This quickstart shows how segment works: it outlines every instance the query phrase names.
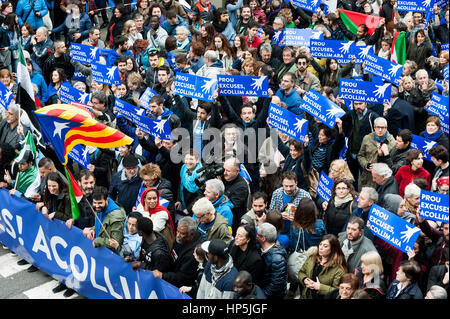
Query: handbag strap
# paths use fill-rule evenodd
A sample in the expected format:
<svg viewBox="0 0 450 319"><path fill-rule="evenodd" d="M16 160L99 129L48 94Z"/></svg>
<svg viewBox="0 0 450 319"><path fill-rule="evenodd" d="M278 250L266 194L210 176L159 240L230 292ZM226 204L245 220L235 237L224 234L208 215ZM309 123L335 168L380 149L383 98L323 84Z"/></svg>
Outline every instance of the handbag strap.
<svg viewBox="0 0 450 319"><path fill-rule="evenodd" d="M302 251L306 250L304 249L305 247L305 237L304 232L302 227L300 227L299 232L298 240L296 246L295 251L297 251L298 246L300 239L301 234L303 234L303 246Z"/></svg>

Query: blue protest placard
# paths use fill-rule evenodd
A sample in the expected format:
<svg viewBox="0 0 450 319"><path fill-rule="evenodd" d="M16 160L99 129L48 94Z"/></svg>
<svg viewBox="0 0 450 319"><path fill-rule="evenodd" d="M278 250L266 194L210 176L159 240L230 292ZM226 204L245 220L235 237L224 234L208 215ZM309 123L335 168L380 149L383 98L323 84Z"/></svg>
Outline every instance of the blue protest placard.
<svg viewBox="0 0 450 319"><path fill-rule="evenodd" d="M441 123L441 127L444 133L449 134L449 98L441 95L435 92L433 92L430 100L430 104L426 109L428 113L435 115L439 117Z"/></svg>
<svg viewBox="0 0 450 319"><path fill-rule="evenodd" d="M443 69L443 73L445 81L447 82L447 87L449 84L449 65L447 64Z"/></svg>
<svg viewBox="0 0 450 319"><path fill-rule="evenodd" d="M403 65L395 63L383 58L377 56L370 52L368 52L364 65L363 71L367 72L380 77L387 81L396 85L399 85L400 77L401 79L403 69Z"/></svg>
<svg viewBox="0 0 450 319"><path fill-rule="evenodd" d="M344 64L349 63L352 59L354 55L354 51L353 47L354 45L354 41L327 40L320 40L310 39L310 52L313 57L320 58L337 59L339 64Z"/></svg>
<svg viewBox="0 0 450 319"><path fill-rule="evenodd" d="M284 30L276 30L274 31L274 35L271 40L281 47L283 47L286 45L285 42L285 30L287 29L282 29Z"/></svg>
<svg viewBox="0 0 450 319"><path fill-rule="evenodd" d="M94 62L98 62L99 60L99 54L100 52L98 47L95 47L78 43L70 43L69 54L71 55L71 59L82 63L90 64Z"/></svg>
<svg viewBox="0 0 450 319"><path fill-rule="evenodd" d="M141 96L140 99L141 104L139 105L148 110L150 110L149 100L154 96L159 94L153 90L149 87L147 87L147 88Z"/></svg>
<svg viewBox="0 0 450 319"><path fill-rule="evenodd" d="M413 137L411 143L411 148L421 150L423 154L423 158L431 162L432 161L429 152L430 149L437 145L437 142L428 140L420 136L412 134Z"/></svg>
<svg viewBox="0 0 450 319"><path fill-rule="evenodd" d="M0 82L0 106L2 106L6 111L8 108L8 107L12 100L13 96L13 92L8 89L4 84Z"/></svg>
<svg viewBox="0 0 450 319"><path fill-rule="evenodd" d="M101 64L95 63L91 63L92 69L92 74L94 81L98 83L102 83L108 85L120 85L121 83L119 72L117 66L108 66Z"/></svg>
<svg viewBox="0 0 450 319"><path fill-rule="evenodd" d="M269 109L269 126L270 126L278 130L299 141L303 142L305 137L307 133L308 125L308 121L299 117L295 114L287 110L276 105L271 103Z"/></svg>
<svg viewBox="0 0 450 319"><path fill-rule="evenodd" d="M392 84L388 83L380 83L361 81L341 78L339 88L339 95L341 98L353 101L359 101L371 103L377 103L381 104L386 101L390 101Z"/></svg>
<svg viewBox="0 0 450 319"><path fill-rule="evenodd" d="M309 29L287 28L285 31L285 42L284 42L286 46L303 46L310 47L310 39L316 39L320 40L323 39L323 32L318 30Z"/></svg>
<svg viewBox="0 0 450 319"><path fill-rule="evenodd" d="M76 102L84 104L88 103L90 99L90 94L85 92L83 92L75 88L69 83L62 83L61 86L60 92L60 96L61 102L67 104L71 104L72 102Z"/></svg>
<svg viewBox="0 0 450 319"><path fill-rule="evenodd" d="M371 52L373 55L374 53L374 47L369 45L357 45L355 44L352 48L353 55L356 57L355 64L362 64L365 60L368 53Z"/></svg>
<svg viewBox="0 0 450 319"><path fill-rule="evenodd" d="M268 80L267 76L251 76L229 75L217 75L218 87L219 91L219 95L230 96L242 96L265 97L269 97L268 90Z"/></svg>
<svg viewBox="0 0 450 319"><path fill-rule="evenodd" d="M293 0L292 3L293 6L312 12L316 12L319 7L321 3L321 1L319 0Z"/></svg>
<svg viewBox="0 0 450 319"><path fill-rule="evenodd" d="M117 98L115 100L115 106L120 114L121 114L130 121L134 124L143 132L159 138L163 140L172 140L171 129L168 120L162 120L152 119L145 116L145 109L134 106L121 100Z"/></svg>
<svg viewBox="0 0 450 319"><path fill-rule="evenodd" d="M193 98L210 102L214 102L213 94L217 87L217 80L213 78L212 79L186 73L176 73L174 84L174 93L179 95Z"/></svg>
<svg viewBox="0 0 450 319"><path fill-rule="evenodd" d="M80 81L85 82L87 81L87 77L84 75L79 71L75 68L75 71L73 76L71 80L74 81Z"/></svg>
<svg viewBox="0 0 450 319"><path fill-rule="evenodd" d="M445 43L441 45L441 51L449 51L449 43Z"/></svg>
<svg viewBox="0 0 450 319"><path fill-rule="evenodd" d="M434 0L397 0L397 11L402 11L423 12L428 12L433 10L434 2Z"/></svg>
<svg viewBox="0 0 450 319"><path fill-rule="evenodd" d="M413 250L414 245L420 233L420 229L398 216L375 204L373 204L369 212L369 216L368 220L370 224L370 229L373 234L387 242L398 249L406 253Z"/></svg>
<svg viewBox="0 0 450 319"><path fill-rule="evenodd" d="M73 289L83 296L90 299L190 299L186 294L181 294L178 288L161 279L155 278L151 271L142 269L138 271L133 270L130 263L124 262L122 257L105 247L94 248L92 241L82 234L82 230L74 226L69 230L63 221L56 219L52 221L36 211L35 204L15 196L10 196L8 190L0 189L0 242L24 259L37 267L43 272Z"/></svg>
<svg viewBox="0 0 450 319"><path fill-rule="evenodd" d="M420 211L419 216L425 219L432 220L445 223L449 223L449 195L431 192L425 190L421 190L420 199Z"/></svg>
<svg viewBox="0 0 450 319"><path fill-rule="evenodd" d="M341 117L346 113L343 109L325 97L321 94L312 89L311 88L303 98L303 102L299 107L304 110L331 128L334 128L336 119Z"/></svg>
<svg viewBox="0 0 450 319"><path fill-rule="evenodd" d="M449 4L449 0L435 0L435 5L439 8L443 8Z"/></svg>
<svg viewBox="0 0 450 319"><path fill-rule="evenodd" d="M317 193L321 199L325 201L325 202L329 202L332 192L331 190L334 184L334 181L323 171L322 170L320 177L317 190Z"/></svg>
<svg viewBox="0 0 450 319"><path fill-rule="evenodd" d="M86 147L80 144L78 144L73 147L73 149L69 152L68 156L71 158L83 167L83 168L88 169L88 165L90 164L90 160L88 151Z"/></svg>

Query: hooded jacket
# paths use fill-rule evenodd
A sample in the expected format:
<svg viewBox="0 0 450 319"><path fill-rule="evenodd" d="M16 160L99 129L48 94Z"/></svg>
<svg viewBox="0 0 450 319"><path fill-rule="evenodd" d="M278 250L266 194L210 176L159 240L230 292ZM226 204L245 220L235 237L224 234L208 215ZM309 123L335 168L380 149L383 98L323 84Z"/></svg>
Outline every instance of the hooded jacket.
<svg viewBox="0 0 450 319"><path fill-rule="evenodd" d="M97 213L98 217L102 223L102 226L97 218L95 224L95 236L94 243L96 247L104 246L114 251L115 251L109 244L109 239L108 235L112 238L116 240L120 245L123 243L123 233L124 223L126 216L125 211L118 206L111 198L108 198L108 205L104 212Z"/></svg>
<svg viewBox="0 0 450 319"><path fill-rule="evenodd" d="M212 225L208 225L206 228L206 240L209 241L213 239L221 239L228 245L232 242L232 238L228 229L228 222L226 218L219 214L215 212L215 218ZM205 226L205 224L200 224L199 220L197 220L197 225L200 231L204 230L205 228L201 229L201 226Z"/></svg>
<svg viewBox="0 0 450 319"><path fill-rule="evenodd" d="M146 244L144 239L142 240L139 261L141 261L140 268L143 269L154 270L158 270L164 273L170 270L172 265L172 260L170 254L168 243L164 236L157 232L154 232L156 239L154 242L149 245Z"/></svg>
<svg viewBox="0 0 450 319"><path fill-rule="evenodd" d="M142 180L139 175L139 171L137 171L135 176L130 179L127 178L124 169L115 174L112 178L109 190L109 196L124 208L127 213L131 212L134 205L135 205L137 196L138 196Z"/></svg>

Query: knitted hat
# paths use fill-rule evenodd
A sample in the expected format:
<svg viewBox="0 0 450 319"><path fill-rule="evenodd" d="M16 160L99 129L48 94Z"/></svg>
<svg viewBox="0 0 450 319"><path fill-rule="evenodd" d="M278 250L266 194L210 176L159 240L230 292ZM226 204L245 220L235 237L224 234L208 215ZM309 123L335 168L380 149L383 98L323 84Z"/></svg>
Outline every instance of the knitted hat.
<svg viewBox="0 0 450 319"><path fill-rule="evenodd" d="M384 206L385 209L395 214L396 214L400 205L400 204L403 200L403 199L400 195L396 194L385 194L383 202L385 203Z"/></svg>
<svg viewBox="0 0 450 319"><path fill-rule="evenodd" d="M125 156L122 163L123 167L127 167L126 168L130 167L134 167L138 166L139 163L137 159L134 155L133 155L130 154Z"/></svg>

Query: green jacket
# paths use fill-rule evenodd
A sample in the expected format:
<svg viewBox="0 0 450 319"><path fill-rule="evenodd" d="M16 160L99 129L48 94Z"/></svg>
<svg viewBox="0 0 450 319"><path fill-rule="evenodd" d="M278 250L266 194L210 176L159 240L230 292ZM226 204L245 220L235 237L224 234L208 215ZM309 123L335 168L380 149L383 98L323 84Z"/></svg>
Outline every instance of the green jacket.
<svg viewBox="0 0 450 319"><path fill-rule="evenodd" d="M39 173L37 168L36 165L32 165L31 167L24 172L19 172L16 178L16 182L17 184L16 189L24 195L28 188L34 181Z"/></svg>
<svg viewBox="0 0 450 319"><path fill-rule="evenodd" d="M318 278L320 282L320 288L318 292L319 295L323 296L332 291L338 288L339 283L341 276L347 272L343 267L339 266L334 266L329 268L326 272L324 267L320 273L319 272ZM312 254L305 262L299 272L298 277L301 287L301 294L300 299L313 299L312 291L304 285L304 279L309 278L315 281L315 278L312 278L313 271L316 259L316 254Z"/></svg>
<svg viewBox="0 0 450 319"><path fill-rule="evenodd" d="M123 244L123 231L125 224L126 214L123 208L115 209L110 212L105 218L103 222L103 228L102 226L98 237L94 241L96 247L104 246L114 251L114 248L109 245L109 238L107 234L114 239L121 245ZM96 224L99 223L98 219L95 220Z"/></svg>
<svg viewBox="0 0 450 319"><path fill-rule="evenodd" d="M372 176L371 172L365 169L367 163L378 163L378 155L377 144L374 138L375 133L373 132L364 137L358 155L358 160L361 167L360 184L361 187L371 187L376 188L377 185L372 181ZM388 133L387 137L388 147L389 153L395 146L395 140L393 136Z"/></svg>
<svg viewBox="0 0 450 319"><path fill-rule="evenodd" d="M213 226L209 228L206 232L206 240L209 241L213 239L222 239L227 245L227 246L231 243L232 239L228 226L228 220L224 217L218 213L216 212L215 216L215 220ZM199 222L197 218L197 227L199 224Z"/></svg>

